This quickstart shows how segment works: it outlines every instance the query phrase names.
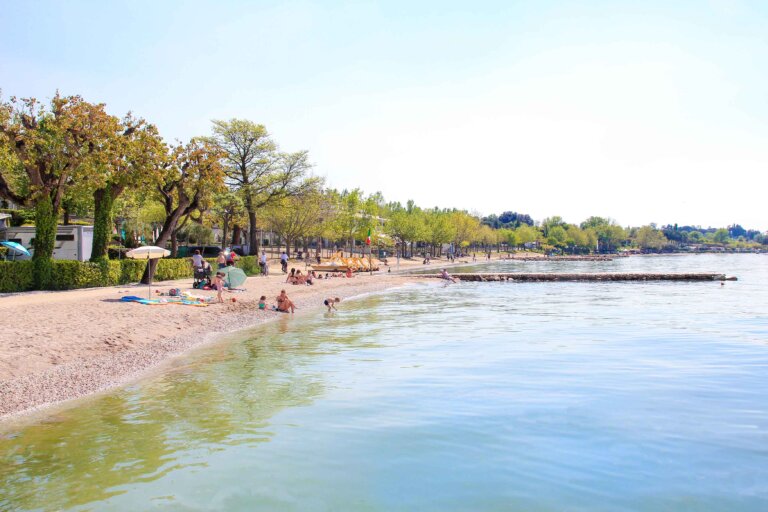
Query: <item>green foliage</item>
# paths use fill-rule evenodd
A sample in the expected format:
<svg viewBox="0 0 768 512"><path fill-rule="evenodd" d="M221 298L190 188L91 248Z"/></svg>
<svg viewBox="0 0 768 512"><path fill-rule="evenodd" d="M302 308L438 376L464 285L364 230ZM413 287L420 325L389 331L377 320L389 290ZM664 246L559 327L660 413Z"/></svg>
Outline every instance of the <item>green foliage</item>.
<svg viewBox="0 0 768 512"><path fill-rule="evenodd" d="M34 289L34 266L30 259L25 261L0 261L0 293L6 293L26 291Z"/></svg>
<svg viewBox="0 0 768 512"><path fill-rule="evenodd" d="M36 232L35 238L33 241L34 252L33 256L35 285L36 289L48 289L52 278L52 271L51 264L57 228L57 219L53 208L53 204L49 194L44 193L37 202L35 210Z"/></svg>
<svg viewBox="0 0 768 512"><path fill-rule="evenodd" d="M635 244L640 248L644 250L652 250L659 251L669 243L668 239L664 235L660 230L656 229L649 225L650 226L644 226L638 229L635 235L634 240Z"/></svg>
<svg viewBox="0 0 768 512"><path fill-rule="evenodd" d="M54 260L52 267L52 277L49 289L58 290L64 290L80 288L86 288L112 285L117 283L120 273L119 263L116 265L110 265L109 262L95 263L89 262L82 262L71 260Z"/></svg>
<svg viewBox="0 0 768 512"><path fill-rule="evenodd" d="M725 244L727 243L730 237L728 232L725 228L720 228L711 235L711 240L716 243Z"/></svg>
<svg viewBox="0 0 768 512"><path fill-rule="evenodd" d="M112 214L114 202L114 197L110 188L105 188L94 193L95 209L93 239L92 246L91 261L98 261L107 259L109 242L111 238L112 222Z"/></svg>
<svg viewBox="0 0 768 512"><path fill-rule="evenodd" d="M34 224L35 212L33 209L6 209L0 208L0 213L11 214L10 225L16 227L21 226L27 224Z"/></svg>
<svg viewBox="0 0 768 512"><path fill-rule="evenodd" d="M258 264L258 256L245 256L240 258L237 262L237 266L242 269L248 276L257 275L260 273L260 268Z"/></svg>
<svg viewBox="0 0 768 512"><path fill-rule="evenodd" d="M138 282L141 278L146 266L146 261L130 259L93 262L82 262L71 260L51 260L51 278L45 290L62 290L119 285ZM34 263L28 259L23 261L0 261L0 293L22 292L36 289L34 279ZM193 272L188 259L161 259L158 264L156 273L153 277L153 282L188 278L193 278ZM238 267L242 268L247 275L257 275L259 270L257 257L248 256L238 259ZM214 269L216 264L214 258L209 260Z"/></svg>

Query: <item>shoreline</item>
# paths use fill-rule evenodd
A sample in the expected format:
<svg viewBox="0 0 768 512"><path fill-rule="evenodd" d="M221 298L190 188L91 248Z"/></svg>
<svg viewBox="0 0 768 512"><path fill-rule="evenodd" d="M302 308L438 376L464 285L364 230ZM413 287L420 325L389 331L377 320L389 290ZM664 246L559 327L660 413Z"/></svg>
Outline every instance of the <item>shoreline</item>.
<svg viewBox="0 0 768 512"><path fill-rule="evenodd" d="M224 293L226 303L200 307L171 305L151 306L120 302L120 296L141 294L146 287L134 285L64 291L23 293L0 295L0 316L14 319L12 327L5 330L0 341L0 429L38 416L42 417L75 400L104 393L147 377L174 359L184 357L193 350L215 343L228 335L284 318L292 319L324 307L323 299L338 296L344 301L414 283L416 278L401 273L415 268L428 269L466 264L435 261L429 266L413 260L402 262L400 272L379 271L373 274L361 273L351 279L337 278L317 280L313 286L295 286L284 283L285 275L279 271L268 276L249 276L243 293ZM268 306L283 287L296 305L297 312L291 315L257 308L260 295L266 295ZM191 289L191 279L154 283L152 291L173 288Z"/></svg>
<svg viewBox="0 0 768 512"><path fill-rule="evenodd" d="M126 295L143 295L147 287L134 285L59 291L40 291L0 295L0 316L13 320L0 334L0 428L32 416L41 415L73 400L102 393L144 378L169 361L217 341L230 334L293 315L257 310L259 295L266 295L270 305L281 288L285 288L298 308L297 315L322 308L324 298L338 296L345 300L367 294L378 293L407 284L425 280L412 272L488 263L484 258L472 263L471 258L453 261L434 260L425 266L420 258L401 259L399 269L393 264L374 274L357 274L353 279L339 278L318 280L314 286L294 286L284 283L285 275L278 270L270 275L249 277L242 293L225 294L225 298L237 300L203 307L169 305L151 306L121 302L120 297ZM154 283L153 289L166 291L172 287L191 290L191 279ZM515 259L522 259L530 255L521 251ZM216 292L196 292L207 296Z"/></svg>

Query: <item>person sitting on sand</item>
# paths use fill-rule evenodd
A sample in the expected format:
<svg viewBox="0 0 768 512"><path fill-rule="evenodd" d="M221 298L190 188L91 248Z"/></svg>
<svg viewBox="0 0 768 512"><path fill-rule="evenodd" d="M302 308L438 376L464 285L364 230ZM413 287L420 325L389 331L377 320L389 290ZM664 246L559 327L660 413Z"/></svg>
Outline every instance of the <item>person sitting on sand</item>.
<svg viewBox="0 0 768 512"><path fill-rule="evenodd" d="M295 275L295 279L293 283L297 285L306 284L306 276L302 274L301 270L297 270Z"/></svg>
<svg viewBox="0 0 768 512"><path fill-rule="evenodd" d="M351 268L347 268L346 275L345 277L350 278L354 277L353 276L352 270Z"/></svg>
<svg viewBox="0 0 768 512"><path fill-rule="evenodd" d="M342 300L338 297L334 297L336 298L328 298L324 300L324 304L328 309L329 313L333 310L338 310L335 306L335 304L340 302Z"/></svg>
<svg viewBox="0 0 768 512"><path fill-rule="evenodd" d="M264 296L262 295L259 300L258 304L258 308L261 310L265 310L266 308L266 296Z"/></svg>
<svg viewBox="0 0 768 512"><path fill-rule="evenodd" d="M296 270L295 268L291 268L290 272L286 279L286 283L296 284Z"/></svg>
<svg viewBox="0 0 768 512"><path fill-rule="evenodd" d="M217 291L217 301L221 303L224 302L222 295L224 287L224 274L218 271L212 281L211 287Z"/></svg>
<svg viewBox="0 0 768 512"><path fill-rule="evenodd" d="M441 278L449 281L454 283L456 282L455 278L451 277L448 273L446 269L442 269L440 275Z"/></svg>
<svg viewBox="0 0 768 512"><path fill-rule="evenodd" d="M286 312L294 313L295 309L294 303L289 299L285 290L283 289L280 294L277 298L277 310L282 312Z"/></svg>

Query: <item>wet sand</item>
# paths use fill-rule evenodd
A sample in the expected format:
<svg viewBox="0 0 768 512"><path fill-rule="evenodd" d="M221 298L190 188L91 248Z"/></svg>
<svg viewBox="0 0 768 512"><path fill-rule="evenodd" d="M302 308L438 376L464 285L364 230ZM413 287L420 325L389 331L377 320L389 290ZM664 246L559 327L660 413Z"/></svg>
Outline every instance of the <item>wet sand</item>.
<svg viewBox="0 0 768 512"><path fill-rule="evenodd" d="M101 391L134 379L170 358L214 339L219 335L258 325L286 315L269 310L259 310L257 305L260 295L266 295L268 305L275 304L276 295L284 288L297 307L298 312L324 308L323 299L337 296L343 299L366 293L377 292L412 282L414 278L397 275L394 264L390 273L359 274L350 279L341 277L319 280L312 286L287 284L278 264L271 264L271 275L250 277L243 286L247 291L236 293L224 292L226 303L200 307L174 305L150 306L119 301L125 295L147 296L147 286L136 285L54 292L32 292L0 296L0 314L4 320L0 338L0 419ZM215 296L215 292L192 291L192 279L155 283L153 290L167 291L171 288L179 288L201 295ZM400 270L428 268L419 260L401 260ZM446 266L445 262L433 260L431 268Z"/></svg>

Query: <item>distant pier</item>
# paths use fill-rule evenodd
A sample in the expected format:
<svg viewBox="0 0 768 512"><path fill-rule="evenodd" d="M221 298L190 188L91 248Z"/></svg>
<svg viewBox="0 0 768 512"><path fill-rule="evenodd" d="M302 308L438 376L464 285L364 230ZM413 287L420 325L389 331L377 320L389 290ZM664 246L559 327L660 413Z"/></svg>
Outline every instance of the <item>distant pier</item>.
<svg viewBox="0 0 768 512"><path fill-rule="evenodd" d="M450 276L457 280L479 282L496 282L500 281L515 282L530 282L597 281L607 282L620 281L736 281L736 277L715 273L455 273ZM430 278L440 278L440 274L411 274L415 277Z"/></svg>

